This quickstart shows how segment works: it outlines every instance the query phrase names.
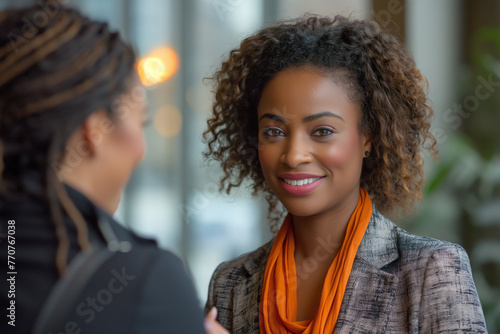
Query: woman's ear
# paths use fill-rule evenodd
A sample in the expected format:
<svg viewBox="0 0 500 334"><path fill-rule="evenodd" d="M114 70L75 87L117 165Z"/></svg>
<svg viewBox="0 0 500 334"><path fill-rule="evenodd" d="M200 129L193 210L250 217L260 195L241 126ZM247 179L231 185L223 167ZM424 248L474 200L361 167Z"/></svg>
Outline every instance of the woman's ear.
<svg viewBox="0 0 500 334"><path fill-rule="evenodd" d="M363 150L363 154L365 158L369 156L371 152L372 146L371 136L367 133L365 134L363 134L361 140L362 140Z"/></svg>
<svg viewBox="0 0 500 334"><path fill-rule="evenodd" d="M103 146L103 141L105 140L105 136L109 129L109 124L112 123L107 112L102 109L95 111L86 118L82 125L81 130L81 135L80 139L83 143L78 143L83 146L87 149L89 157L92 157L98 154Z"/></svg>

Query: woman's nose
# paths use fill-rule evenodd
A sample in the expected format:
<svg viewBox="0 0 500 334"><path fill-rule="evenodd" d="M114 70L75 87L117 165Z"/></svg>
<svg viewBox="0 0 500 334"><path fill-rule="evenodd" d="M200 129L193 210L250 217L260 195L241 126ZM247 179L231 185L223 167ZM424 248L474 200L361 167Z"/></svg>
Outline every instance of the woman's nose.
<svg viewBox="0 0 500 334"><path fill-rule="evenodd" d="M290 136L285 146L280 158L281 162L285 164L291 168L295 168L302 164L306 163L310 163L312 160L312 156L310 152L310 148L305 138L303 138L300 136Z"/></svg>

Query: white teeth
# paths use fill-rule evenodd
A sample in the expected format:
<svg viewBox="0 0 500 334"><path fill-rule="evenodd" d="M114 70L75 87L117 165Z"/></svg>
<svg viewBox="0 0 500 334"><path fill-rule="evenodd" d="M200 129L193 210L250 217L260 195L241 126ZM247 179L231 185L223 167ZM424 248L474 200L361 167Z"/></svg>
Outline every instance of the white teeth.
<svg viewBox="0 0 500 334"><path fill-rule="evenodd" d="M288 185L299 186L306 185L318 180L322 178L321 177L317 177L315 178L310 178L299 180L291 180L283 179L285 183L290 184Z"/></svg>

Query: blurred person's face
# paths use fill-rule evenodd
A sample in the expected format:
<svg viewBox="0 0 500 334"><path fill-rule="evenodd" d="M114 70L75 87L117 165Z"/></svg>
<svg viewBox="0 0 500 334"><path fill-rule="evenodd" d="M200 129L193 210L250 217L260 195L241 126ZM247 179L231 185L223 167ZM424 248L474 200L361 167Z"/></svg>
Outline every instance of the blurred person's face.
<svg viewBox="0 0 500 334"><path fill-rule="evenodd" d="M103 160L103 165L109 177L109 187L116 190L119 197L128 182L133 171L143 158L145 154L146 148L144 137L144 126L147 119L147 111L144 88L138 83L134 88L120 97L117 103L116 118L112 120L113 128L109 135L104 152L105 156Z"/></svg>
<svg viewBox="0 0 500 334"><path fill-rule="evenodd" d="M258 107L259 149L259 159L265 179L270 188L291 214L302 217L321 215L340 210L358 199L361 174L364 152L370 150L370 143L360 131L361 107L349 99L342 86L335 83L333 79L320 74L311 67L285 69L276 75L264 88Z"/></svg>
<svg viewBox="0 0 500 334"><path fill-rule="evenodd" d="M123 173L129 175L124 179L127 181L133 169L137 166L144 156L146 148L144 137L144 126L147 120L147 110L142 86L136 86L133 90L124 95L121 100L122 106L120 105L119 120L115 122L116 130L112 132L115 141L117 153L122 154L121 158ZM142 93L137 94L138 91Z"/></svg>
<svg viewBox="0 0 500 334"><path fill-rule="evenodd" d="M132 88L114 101L111 106L113 113L111 117L105 110L101 109L96 111L87 117L79 130L75 132L68 142L69 151L65 158L63 171L61 176L65 182L79 190L87 196L96 204L112 215L117 209L122 193L134 170L144 156L146 150L143 129L147 117L145 91L137 79Z"/></svg>

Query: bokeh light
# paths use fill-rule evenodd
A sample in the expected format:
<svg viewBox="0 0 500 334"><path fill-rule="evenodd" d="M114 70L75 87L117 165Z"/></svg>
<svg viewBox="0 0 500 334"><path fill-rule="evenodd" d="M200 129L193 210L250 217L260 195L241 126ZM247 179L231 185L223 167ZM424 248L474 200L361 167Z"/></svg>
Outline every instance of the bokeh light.
<svg viewBox="0 0 500 334"><path fill-rule="evenodd" d="M154 50L149 54L140 60L139 60L137 68L141 82L146 86L151 86L165 81L174 75L177 71L179 67L179 57L174 49L167 47L161 47Z"/></svg>

